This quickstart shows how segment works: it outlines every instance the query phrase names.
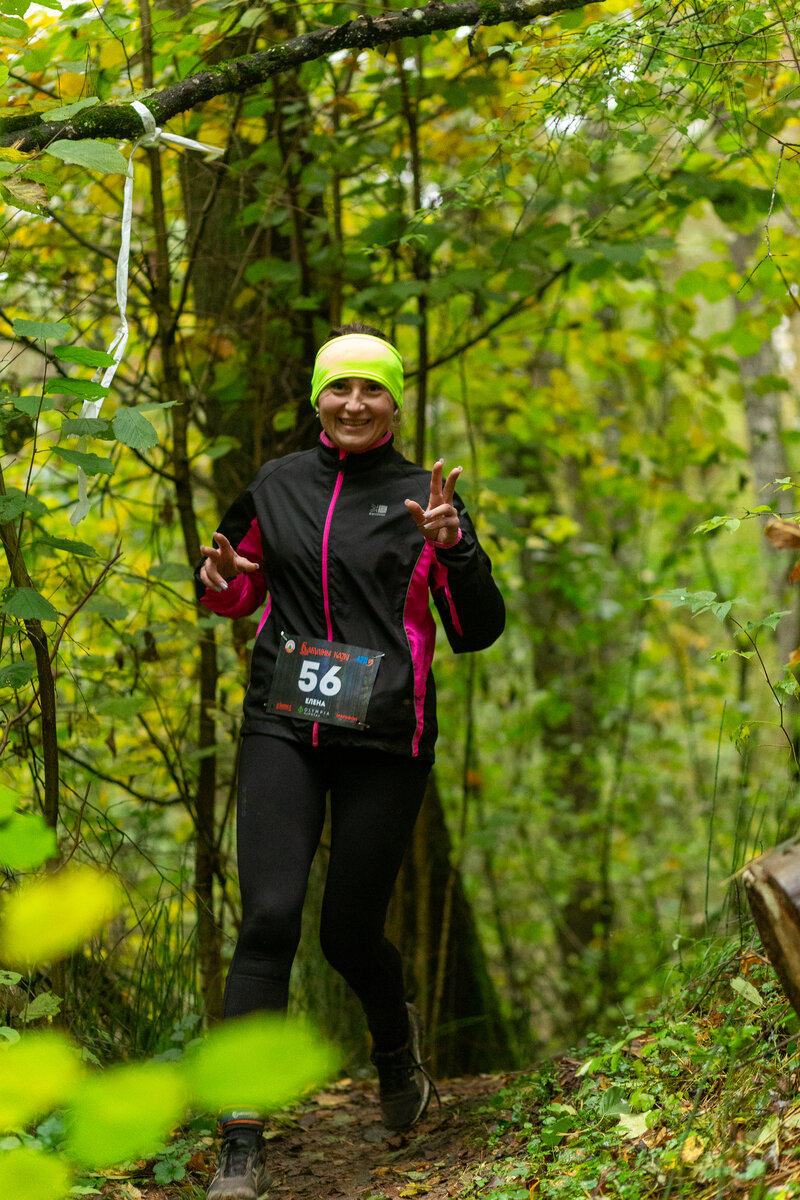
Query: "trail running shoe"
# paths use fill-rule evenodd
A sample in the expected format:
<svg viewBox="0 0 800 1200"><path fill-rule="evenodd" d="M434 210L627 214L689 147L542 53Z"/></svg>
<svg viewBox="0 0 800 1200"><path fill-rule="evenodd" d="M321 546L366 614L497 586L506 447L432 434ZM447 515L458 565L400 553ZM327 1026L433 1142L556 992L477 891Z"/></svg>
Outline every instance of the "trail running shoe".
<svg viewBox="0 0 800 1200"><path fill-rule="evenodd" d="M269 1176L265 1163L265 1147L263 1142L255 1146L249 1142L239 1142L234 1137L223 1141L216 1173L207 1191L207 1200L259 1200L269 1184Z"/></svg>
<svg viewBox="0 0 800 1200"><path fill-rule="evenodd" d="M401 1130L409 1128L419 1120L427 1108L431 1092L431 1081L421 1064L422 1021L417 1010L412 1004L407 1004L409 1023L409 1039L404 1046L395 1051L385 1052L372 1052L371 1059L378 1071L381 1111L384 1125L391 1130Z"/></svg>

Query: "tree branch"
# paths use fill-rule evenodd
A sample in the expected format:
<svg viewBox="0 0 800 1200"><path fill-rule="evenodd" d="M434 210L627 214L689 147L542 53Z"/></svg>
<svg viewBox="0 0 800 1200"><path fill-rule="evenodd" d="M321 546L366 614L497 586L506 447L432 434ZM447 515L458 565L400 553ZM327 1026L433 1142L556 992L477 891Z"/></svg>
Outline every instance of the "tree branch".
<svg viewBox="0 0 800 1200"><path fill-rule="evenodd" d="M362 16L338 26L323 27L257 53L226 61L211 69L197 73L143 100L159 125L197 105L221 95L245 92L264 83L267 79L344 49L365 50L383 46L403 38L422 38L434 32L464 27L493 26L506 22L526 25L541 17L582 7L584 0L433 0L427 6L374 16ZM55 139L112 138L134 140L143 133L142 120L129 104L105 103L83 111L67 122L47 122L38 114L22 114L0 120L0 146L13 146L25 153L44 148Z"/></svg>

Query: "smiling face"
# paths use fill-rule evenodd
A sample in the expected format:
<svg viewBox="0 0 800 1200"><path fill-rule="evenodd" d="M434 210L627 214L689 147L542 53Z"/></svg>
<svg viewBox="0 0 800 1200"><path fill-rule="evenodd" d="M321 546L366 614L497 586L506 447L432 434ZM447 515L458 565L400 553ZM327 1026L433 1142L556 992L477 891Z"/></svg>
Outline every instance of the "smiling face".
<svg viewBox="0 0 800 1200"><path fill-rule="evenodd" d="M353 452L363 451L383 437L390 428L395 410L395 403L388 389L379 382L357 377L336 379L326 386L318 395L318 411L324 431L333 442L342 449Z"/></svg>

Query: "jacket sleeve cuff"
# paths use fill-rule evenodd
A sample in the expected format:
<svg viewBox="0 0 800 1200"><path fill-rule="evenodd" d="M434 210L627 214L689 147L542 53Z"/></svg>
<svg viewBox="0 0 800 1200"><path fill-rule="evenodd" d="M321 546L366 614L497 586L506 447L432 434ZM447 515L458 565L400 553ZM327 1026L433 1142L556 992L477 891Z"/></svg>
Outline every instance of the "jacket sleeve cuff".
<svg viewBox="0 0 800 1200"><path fill-rule="evenodd" d="M434 543L434 549L437 554L442 553L446 556L448 552L453 550L458 547L463 537L463 529L459 526L458 535L454 542L447 545L444 545L438 542Z"/></svg>
<svg viewBox="0 0 800 1200"><path fill-rule="evenodd" d="M257 595L260 590L253 576L243 572L228 581L228 589L217 593L208 587L200 598L200 603L211 611L223 616L234 618L250 615L265 597ZM266 586L263 591L266 595Z"/></svg>

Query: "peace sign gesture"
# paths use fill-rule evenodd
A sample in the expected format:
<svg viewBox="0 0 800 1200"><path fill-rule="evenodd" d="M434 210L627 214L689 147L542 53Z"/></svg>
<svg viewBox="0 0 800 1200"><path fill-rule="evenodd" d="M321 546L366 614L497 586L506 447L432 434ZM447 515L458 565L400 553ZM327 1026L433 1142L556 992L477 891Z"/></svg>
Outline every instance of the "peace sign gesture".
<svg viewBox="0 0 800 1200"><path fill-rule="evenodd" d="M456 542L460 526L458 513L452 502L457 481L463 469L461 465L451 470L443 484L443 470L444 460L440 459L434 464L431 476L430 495L427 507L424 511L417 502L407 499L405 503L419 530L427 540L443 546L452 546Z"/></svg>
<svg viewBox="0 0 800 1200"><path fill-rule="evenodd" d="M216 546L201 546L201 550L206 556L199 573L200 578L207 588L217 592L227 589L228 581L241 572L250 573L259 570L259 564L251 561L237 554L226 537L217 531L212 536Z"/></svg>

